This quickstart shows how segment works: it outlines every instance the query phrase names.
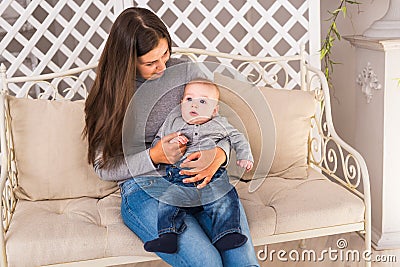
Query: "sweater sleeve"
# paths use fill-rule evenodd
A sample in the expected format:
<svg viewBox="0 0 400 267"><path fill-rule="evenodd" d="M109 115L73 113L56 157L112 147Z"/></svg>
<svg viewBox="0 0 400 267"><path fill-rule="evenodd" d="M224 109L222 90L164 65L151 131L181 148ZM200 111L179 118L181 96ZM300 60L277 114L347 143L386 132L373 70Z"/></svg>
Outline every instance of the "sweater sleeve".
<svg viewBox="0 0 400 267"><path fill-rule="evenodd" d="M236 158L239 160L248 160L254 162L253 156L251 152L251 148L249 143L243 134L234 127L228 122L226 118L220 116L219 118L226 131L229 138L230 143L233 149L235 150L236 154Z"/></svg>
<svg viewBox="0 0 400 267"><path fill-rule="evenodd" d="M125 159L121 157L115 158L110 159L107 165L111 167L105 168L106 167L101 168L101 154L99 153L93 165L95 172L99 175L102 180L109 181L122 181L128 179L132 177L139 176L147 173L153 171L157 170L152 161L149 154L149 148L143 151L132 155L125 156ZM130 166L131 168L127 167Z"/></svg>

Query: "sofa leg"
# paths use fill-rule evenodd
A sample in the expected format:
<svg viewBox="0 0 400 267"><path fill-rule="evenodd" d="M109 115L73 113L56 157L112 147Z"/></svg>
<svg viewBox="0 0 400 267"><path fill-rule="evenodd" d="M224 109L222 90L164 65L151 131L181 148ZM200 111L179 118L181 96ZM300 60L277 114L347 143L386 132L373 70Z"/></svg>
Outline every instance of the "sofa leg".
<svg viewBox="0 0 400 267"><path fill-rule="evenodd" d="M299 248L304 249L306 248L306 239L301 239L299 243Z"/></svg>
<svg viewBox="0 0 400 267"><path fill-rule="evenodd" d="M372 248L371 233L372 232L368 231L365 234L365 251L369 251L372 252ZM366 261L365 264L366 267L371 267L371 261Z"/></svg>

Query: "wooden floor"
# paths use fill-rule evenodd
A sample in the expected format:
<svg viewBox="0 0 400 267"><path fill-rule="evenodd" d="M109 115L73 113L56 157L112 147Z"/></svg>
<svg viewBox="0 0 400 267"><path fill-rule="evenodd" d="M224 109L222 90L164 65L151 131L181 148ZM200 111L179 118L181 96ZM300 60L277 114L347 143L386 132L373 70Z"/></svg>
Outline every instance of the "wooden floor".
<svg viewBox="0 0 400 267"><path fill-rule="evenodd" d="M333 235L333 236L308 239L305 242L306 247L301 250L299 241L294 241L270 245L266 247L260 246L255 248L258 255L259 261L261 267L364 267L366 263L357 260L356 255L359 254L361 258L364 250L363 243L363 239L355 233L347 233L349 234ZM400 267L400 249L395 250L373 251L371 258L372 260L372 267ZM146 263L123 265L119 267L163 267L170 266L160 260ZM281 260L278 259L278 251L285 251L286 255L282 255ZM378 262L373 260L386 260L386 262ZM345 246L343 249L339 249L338 245L342 247ZM311 260L307 260L310 254ZM267 252L268 258L264 253ZM315 251L315 258L313 255Z"/></svg>

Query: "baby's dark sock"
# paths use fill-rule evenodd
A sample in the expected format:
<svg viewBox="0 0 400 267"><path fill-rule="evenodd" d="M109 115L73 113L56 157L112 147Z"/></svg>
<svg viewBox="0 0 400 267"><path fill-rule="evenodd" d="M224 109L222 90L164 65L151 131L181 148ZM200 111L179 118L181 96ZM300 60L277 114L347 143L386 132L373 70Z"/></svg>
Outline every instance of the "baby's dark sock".
<svg viewBox="0 0 400 267"><path fill-rule="evenodd" d="M176 252L177 250L177 234L175 233L166 233L161 235L160 236L160 237L156 239L149 241L144 244L144 249L149 252L160 252L167 253L171 254Z"/></svg>
<svg viewBox="0 0 400 267"><path fill-rule="evenodd" d="M223 251L239 247L243 245L247 240L247 238L245 235L238 233L229 233L219 239L214 245L219 251Z"/></svg>

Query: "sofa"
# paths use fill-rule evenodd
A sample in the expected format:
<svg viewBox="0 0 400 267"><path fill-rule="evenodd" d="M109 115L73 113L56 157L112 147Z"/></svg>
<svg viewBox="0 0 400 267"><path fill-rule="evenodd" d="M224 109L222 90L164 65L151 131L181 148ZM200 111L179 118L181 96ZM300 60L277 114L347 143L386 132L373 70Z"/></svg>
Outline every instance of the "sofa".
<svg viewBox="0 0 400 267"><path fill-rule="evenodd" d="M214 70L209 73L221 89L221 113L248 137L255 160L255 168L248 174L235 167L234 153L227 168L245 209L253 241L256 246L356 231L364 237L366 250L371 250L371 231L369 177L365 161L359 153L343 141L335 132L331 116L329 90L325 77L321 71L307 64L303 46L298 55L282 57L267 57L241 56L195 49L174 48L174 56L186 55L193 61L202 61L210 57L235 62L241 77L230 72ZM1 241L1 266L82 266L108 266L150 261L159 259L155 254L144 251L142 241L124 225L120 215L120 190L115 182L101 181L87 161L87 141L81 136L84 125L84 99L73 96L76 92L84 98L87 87L82 83L60 92L58 80L95 69L96 64L86 66L56 73L27 77L7 77L4 64L0 69L1 80L0 111L1 149ZM286 66L293 63L299 65L298 88L289 88ZM39 83L46 83L46 89L34 99L29 91ZM12 83L26 89L25 98L22 93L15 97L9 89ZM254 70L260 70L255 77Z"/></svg>

